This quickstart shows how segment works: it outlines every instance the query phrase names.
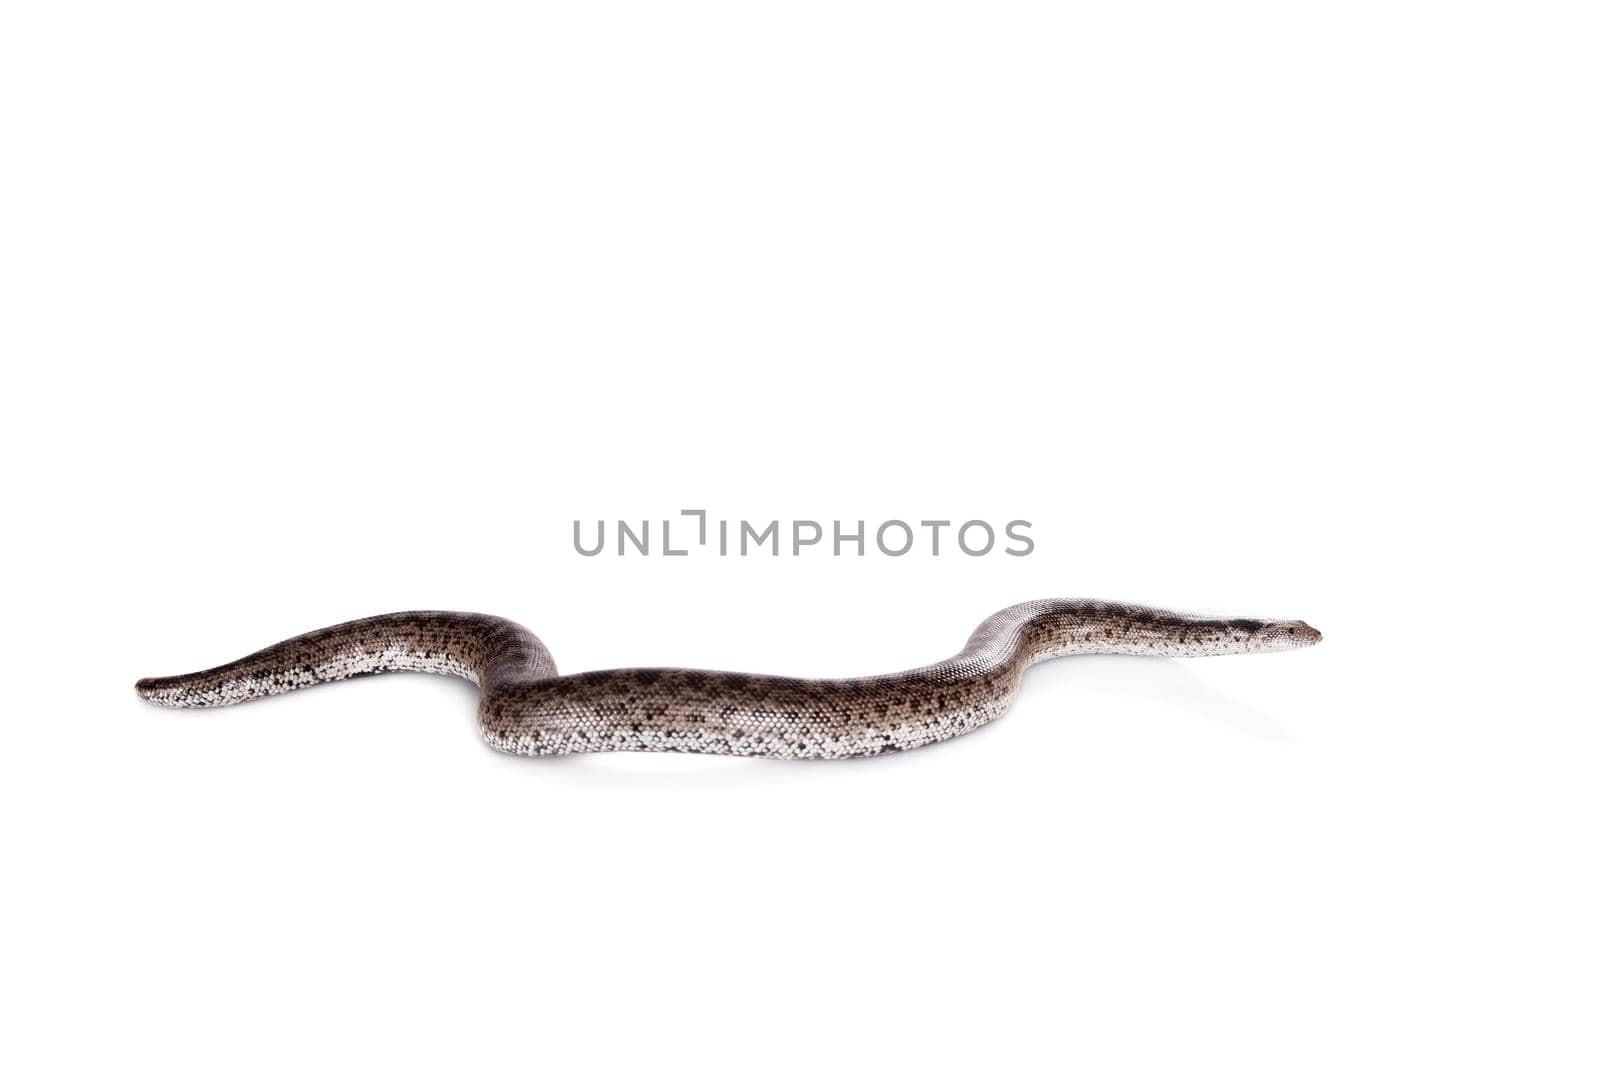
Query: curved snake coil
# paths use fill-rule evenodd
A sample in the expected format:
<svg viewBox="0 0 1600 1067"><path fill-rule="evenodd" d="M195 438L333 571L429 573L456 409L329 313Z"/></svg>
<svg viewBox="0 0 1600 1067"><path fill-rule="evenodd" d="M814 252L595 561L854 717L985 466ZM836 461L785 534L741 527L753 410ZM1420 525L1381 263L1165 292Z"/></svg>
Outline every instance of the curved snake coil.
<svg viewBox="0 0 1600 1067"><path fill-rule="evenodd" d="M912 748L962 735L992 721L1005 712L1028 665L1057 656L1097 653L1189 657L1281 650L1315 644L1322 636L1305 622L1197 616L1110 602L1056 599L1017 604L985 619L959 653L931 665L894 674L845 679L810 679L730 672L668 669L618 669L559 675L546 646L528 630L500 617L456 612L404 612L366 618L303 634L209 671L137 681L136 690L148 701L171 707L216 707L358 675L395 671L418 671L463 677L480 685L479 723L486 742L500 751L529 755L611 751L670 751L784 758L850 758Z"/></svg>

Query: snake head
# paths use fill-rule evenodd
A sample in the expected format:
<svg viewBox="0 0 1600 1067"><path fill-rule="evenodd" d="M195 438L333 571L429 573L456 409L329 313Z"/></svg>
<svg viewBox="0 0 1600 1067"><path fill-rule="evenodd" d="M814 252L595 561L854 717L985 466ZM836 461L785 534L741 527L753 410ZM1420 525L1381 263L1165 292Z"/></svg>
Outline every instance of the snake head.
<svg viewBox="0 0 1600 1067"><path fill-rule="evenodd" d="M1264 651L1277 651L1314 645L1321 641L1322 635L1317 629L1300 620L1275 620L1266 623L1250 635L1250 641L1258 649ZM1237 620L1244 623L1249 620Z"/></svg>

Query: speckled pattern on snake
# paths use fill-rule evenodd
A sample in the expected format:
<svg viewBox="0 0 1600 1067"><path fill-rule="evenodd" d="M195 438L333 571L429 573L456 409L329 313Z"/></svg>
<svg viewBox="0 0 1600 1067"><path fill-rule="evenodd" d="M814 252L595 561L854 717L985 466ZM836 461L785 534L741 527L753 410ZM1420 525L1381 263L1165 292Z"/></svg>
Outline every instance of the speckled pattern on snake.
<svg viewBox="0 0 1600 1067"><path fill-rule="evenodd" d="M610 751L669 751L783 758L851 758L916 747L962 735L998 718L1009 708L1024 670L1034 663L1059 656L1100 653L1185 657L1276 651L1315 644L1319 632L1301 621L1206 617L1103 601L1052 598L1017 604L986 618L959 653L931 665L897 673L846 679L811 679L731 672L669 669L617 669L560 675L545 645L526 629L501 617L455 612L404 612L359 619L295 637L225 665L191 674L140 680L135 687L143 698L164 706L195 708L224 706L324 682L381 672L416 671L465 677L480 686L479 724L486 742L504 752L539 755Z"/></svg>

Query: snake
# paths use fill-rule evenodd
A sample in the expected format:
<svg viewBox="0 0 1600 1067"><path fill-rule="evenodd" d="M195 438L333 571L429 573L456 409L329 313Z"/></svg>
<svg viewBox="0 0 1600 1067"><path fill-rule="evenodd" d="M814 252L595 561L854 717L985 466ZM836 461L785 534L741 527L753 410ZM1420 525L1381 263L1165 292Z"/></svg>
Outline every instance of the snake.
<svg viewBox="0 0 1600 1067"><path fill-rule="evenodd" d="M479 686L478 724L485 742L501 752L536 756L619 751L663 751L793 759L842 759L910 749L961 736L995 720L1010 708L1026 668L1045 659L1083 654L1190 657L1279 651L1317 644L1322 635L1303 621L1203 616L1100 600L1044 599L1012 605L983 620L959 653L927 666L895 673L851 678L810 678L723 671L656 668L610 669L560 675L545 644L529 630L500 616L450 611L410 611L373 616L302 634L218 667L187 674L141 679L136 693L154 704L179 708L213 708L361 675L405 671L457 676Z"/></svg>

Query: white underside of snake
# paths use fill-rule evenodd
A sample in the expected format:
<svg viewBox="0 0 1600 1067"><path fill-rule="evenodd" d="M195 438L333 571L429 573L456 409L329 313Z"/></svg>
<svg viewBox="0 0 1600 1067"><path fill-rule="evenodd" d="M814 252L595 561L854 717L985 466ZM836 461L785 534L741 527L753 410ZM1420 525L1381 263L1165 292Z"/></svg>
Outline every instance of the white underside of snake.
<svg viewBox="0 0 1600 1067"><path fill-rule="evenodd" d="M560 675L542 641L513 622L492 616L452 612L405 612L356 620L289 639L224 666L185 675L140 680L135 688L146 699L169 707L220 707L328 681L390 671L419 671L463 677L480 685L479 723L487 743L503 751L531 755L608 751L667 751L789 758L848 758L906 749L956 737L992 721L1008 710L1026 667L1047 658L1092 653L1190 657L1274 651L1311 645L1321 639L1318 631L1301 621L1204 617L1110 602L1056 598L1014 605L984 620L959 653L928 666L892 674L842 679L811 679L731 672L666 669L619 669Z"/></svg>

